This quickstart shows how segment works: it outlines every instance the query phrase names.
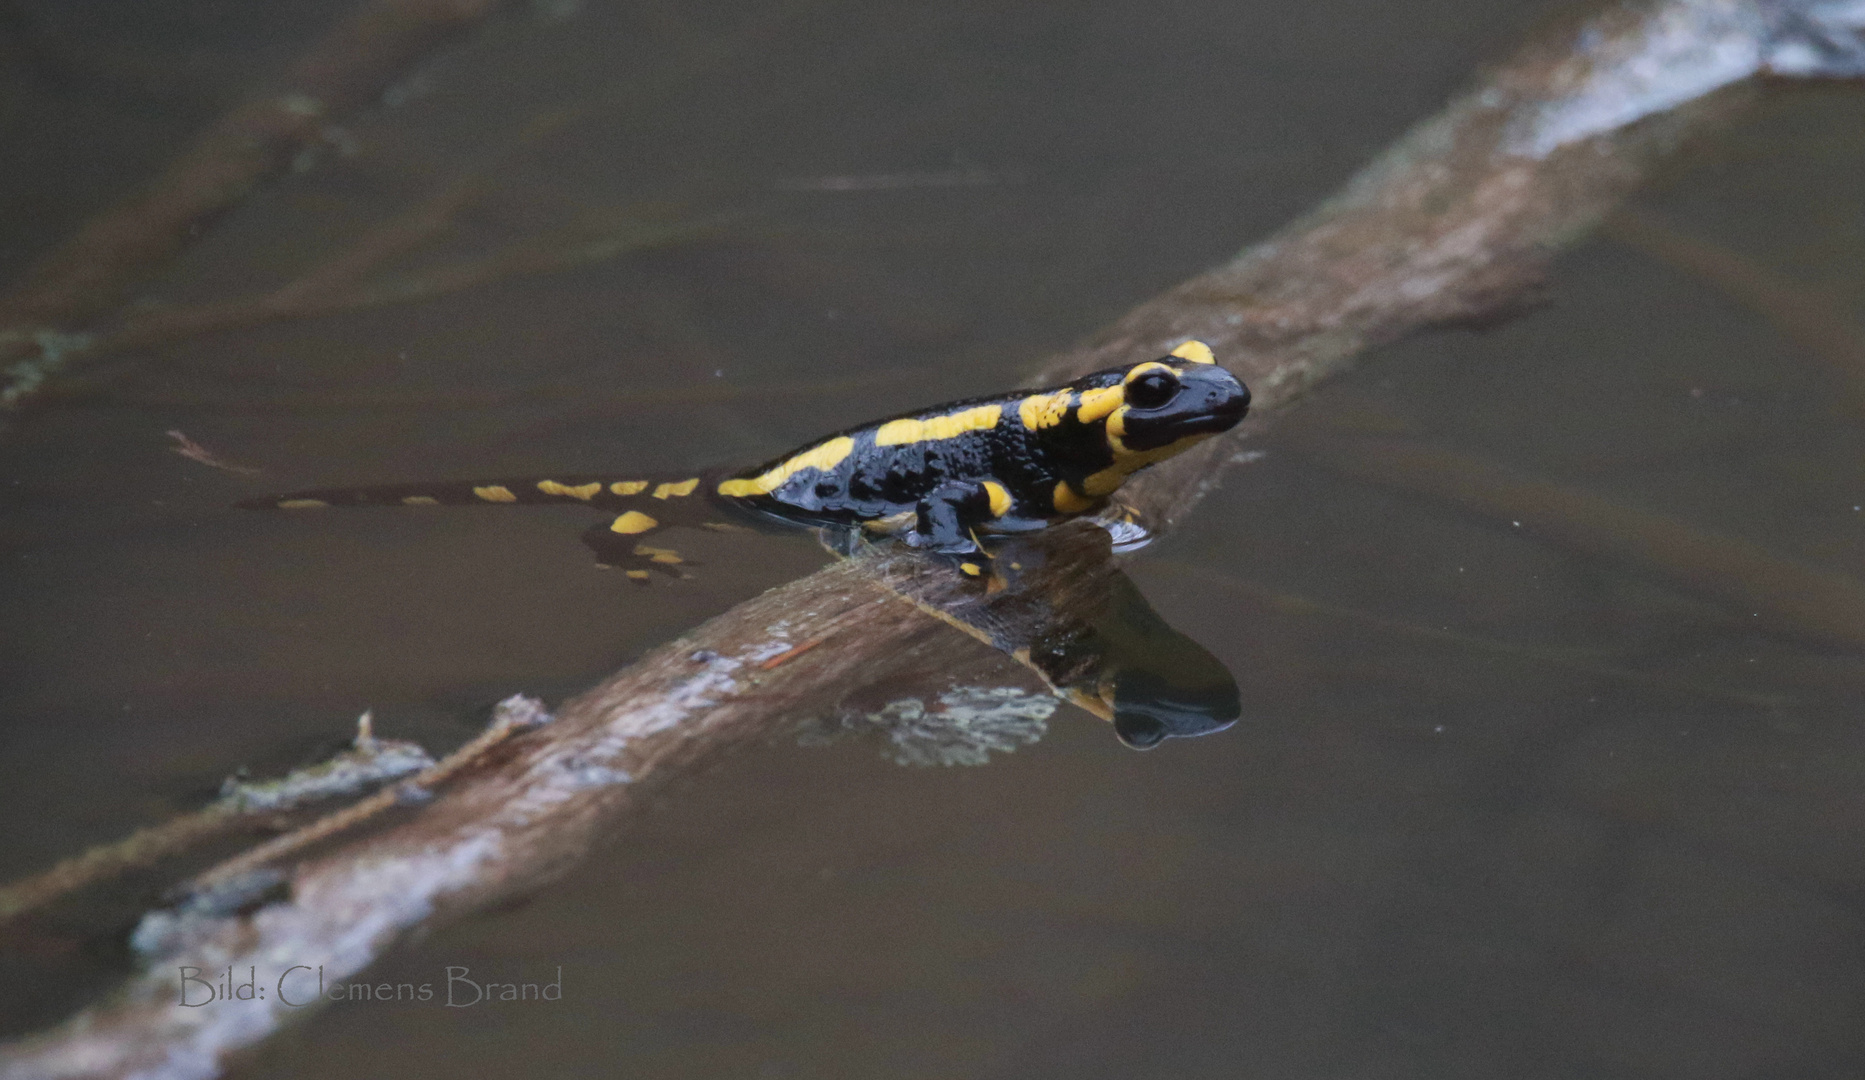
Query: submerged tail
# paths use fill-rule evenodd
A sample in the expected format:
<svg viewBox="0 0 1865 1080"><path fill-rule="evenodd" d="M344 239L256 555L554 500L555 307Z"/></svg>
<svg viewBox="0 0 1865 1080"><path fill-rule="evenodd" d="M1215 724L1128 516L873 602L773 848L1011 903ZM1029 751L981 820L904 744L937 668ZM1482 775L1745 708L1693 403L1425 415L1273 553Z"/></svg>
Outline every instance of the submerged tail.
<svg viewBox="0 0 1865 1080"><path fill-rule="evenodd" d="M325 488L243 500L237 504L240 508L302 510L327 507L579 503L601 510L621 510L658 503L666 505L700 494L701 479L697 477L673 481L619 480L604 476L570 476L562 478L525 478L443 483L415 483L346 488Z"/></svg>
<svg viewBox="0 0 1865 1080"><path fill-rule="evenodd" d="M304 511L335 507L482 505L579 504L617 516L584 532L583 541L596 552L600 564L624 568L630 580L645 584L651 570L678 577L684 561L673 549L648 546L640 541L649 534L669 526L734 527L721 520L724 515L710 496L712 486L702 477L656 480L574 475L457 482L419 483L317 489L245 499L235 505L246 509Z"/></svg>

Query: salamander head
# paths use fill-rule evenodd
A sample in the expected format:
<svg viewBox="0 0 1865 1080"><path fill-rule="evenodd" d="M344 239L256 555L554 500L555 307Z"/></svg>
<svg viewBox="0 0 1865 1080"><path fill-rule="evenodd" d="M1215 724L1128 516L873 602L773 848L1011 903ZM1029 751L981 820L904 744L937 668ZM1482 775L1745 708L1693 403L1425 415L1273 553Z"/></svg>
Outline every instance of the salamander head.
<svg viewBox="0 0 1865 1080"><path fill-rule="evenodd" d="M1086 496L1102 497L1117 489L1132 472L1171 457L1212 436L1232 428L1244 418L1250 402L1249 390L1231 374L1210 361L1210 350L1192 341L1165 358L1099 373L1081 380L1079 418L1085 422L1105 416L1104 434L1113 459L1111 466L1086 478L1083 485Z"/></svg>
<svg viewBox="0 0 1865 1080"><path fill-rule="evenodd" d="M1251 397L1244 385L1226 370L1215 365L1170 359L1136 364L1122 371L1122 404L1109 417L1109 440L1119 439L1118 447L1130 452L1153 452L1172 445L1177 453L1204 437L1231 429L1246 416Z"/></svg>

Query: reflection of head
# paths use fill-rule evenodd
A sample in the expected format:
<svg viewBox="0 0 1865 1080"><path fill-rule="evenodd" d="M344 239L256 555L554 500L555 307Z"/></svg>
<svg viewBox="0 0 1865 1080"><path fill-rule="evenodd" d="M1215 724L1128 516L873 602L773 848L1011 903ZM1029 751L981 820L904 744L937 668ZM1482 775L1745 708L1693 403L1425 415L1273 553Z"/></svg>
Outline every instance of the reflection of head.
<svg viewBox="0 0 1865 1080"><path fill-rule="evenodd" d="M1149 749L1169 737L1193 737L1223 730L1235 723L1241 712L1240 694L1234 680L1189 683L1176 683L1152 670L1123 670L1115 676L1113 708L1115 732L1124 744L1137 749Z"/></svg>
<svg viewBox="0 0 1865 1080"><path fill-rule="evenodd" d="M1241 714L1241 697L1233 675L1222 661L1163 619L1129 578L1116 571L1097 578L1098 603L1087 624L1052 618L1041 624L1038 642L1027 658L1068 699L1113 724L1120 741L1135 749L1148 749L1169 738L1187 738L1222 731L1235 723Z"/></svg>

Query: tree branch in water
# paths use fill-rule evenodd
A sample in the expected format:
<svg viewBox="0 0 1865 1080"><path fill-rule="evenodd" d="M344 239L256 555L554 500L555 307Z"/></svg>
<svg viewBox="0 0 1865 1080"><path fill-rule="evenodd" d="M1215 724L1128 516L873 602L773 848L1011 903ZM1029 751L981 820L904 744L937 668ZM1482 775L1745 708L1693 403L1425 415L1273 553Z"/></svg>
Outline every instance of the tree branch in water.
<svg viewBox="0 0 1865 1080"><path fill-rule="evenodd" d="M20 284L0 300L0 363L13 361L0 388L0 406L11 407L32 394L70 354L72 328L115 307L126 290L169 261L209 224L260 184L286 170L301 152L321 142L330 123L371 101L431 50L488 16L503 0L371 0L335 26L292 66L280 82L221 117L144 190L103 213L31 267Z"/></svg>

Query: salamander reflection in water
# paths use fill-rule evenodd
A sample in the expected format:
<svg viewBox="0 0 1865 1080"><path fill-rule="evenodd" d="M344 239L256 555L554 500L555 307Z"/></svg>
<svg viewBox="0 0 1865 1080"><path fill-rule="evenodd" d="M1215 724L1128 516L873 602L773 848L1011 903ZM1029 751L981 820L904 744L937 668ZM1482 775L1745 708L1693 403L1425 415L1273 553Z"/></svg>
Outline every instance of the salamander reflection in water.
<svg viewBox="0 0 1865 1080"><path fill-rule="evenodd" d="M1082 522L1006 539L983 570L983 581L961 576L914 573L911 557L877 552L876 575L901 597L1034 670L1053 693L1110 722L1123 742L1136 749L1150 749L1166 739L1205 735L1231 727L1242 711L1237 682L1225 664L1158 614L1113 558L1111 536L1097 524ZM939 678L982 679L991 666L968 664L958 654L940 654L929 662ZM890 685L889 695L933 700L938 693ZM933 721L930 713L917 722L922 727Z"/></svg>

